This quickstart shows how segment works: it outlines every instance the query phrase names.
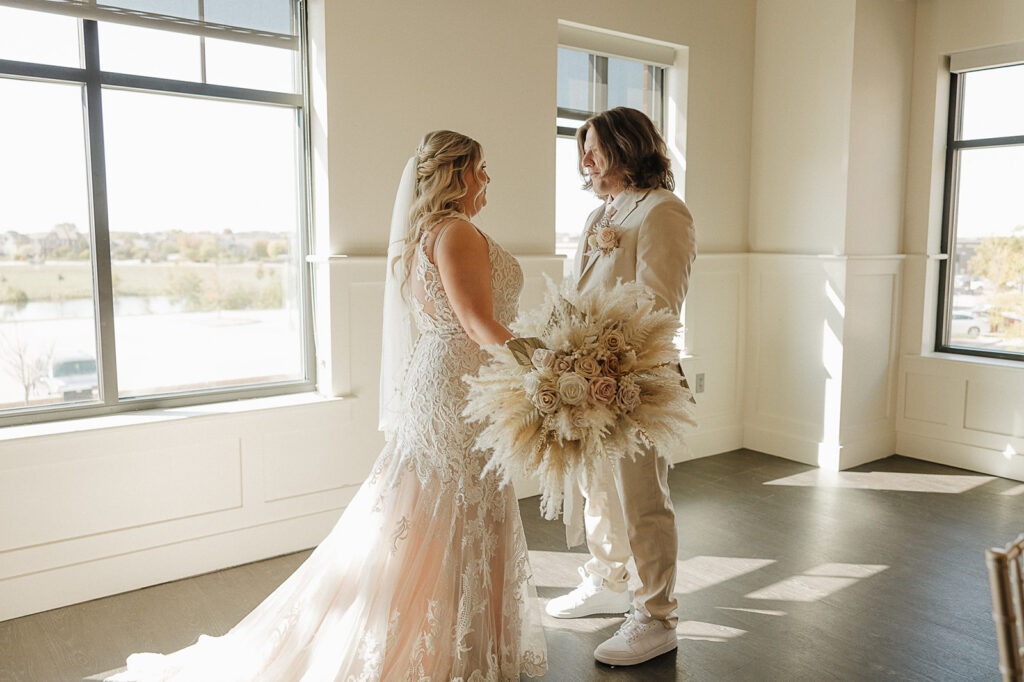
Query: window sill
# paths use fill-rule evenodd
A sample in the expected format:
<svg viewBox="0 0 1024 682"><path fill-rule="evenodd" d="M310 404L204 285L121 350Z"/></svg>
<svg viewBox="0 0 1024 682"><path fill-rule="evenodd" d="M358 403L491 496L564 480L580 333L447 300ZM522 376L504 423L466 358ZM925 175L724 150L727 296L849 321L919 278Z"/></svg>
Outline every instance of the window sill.
<svg viewBox="0 0 1024 682"><path fill-rule="evenodd" d="M256 412L266 410L317 404L343 400L351 400L352 396L342 397L327 397L315 392L306 392L205 404L134 411L102 416L11 426L0 428L0 442L94 431L196 418Z"/></svg>
<svg viewBox="0 0 1024 682"><path fill-rule="evenodd" d="M992 367L999 367L1024 371L1024 361L969 355L954 353L930 351L915 355L909 356L955 363L963 363L974 365Z"/></svg>

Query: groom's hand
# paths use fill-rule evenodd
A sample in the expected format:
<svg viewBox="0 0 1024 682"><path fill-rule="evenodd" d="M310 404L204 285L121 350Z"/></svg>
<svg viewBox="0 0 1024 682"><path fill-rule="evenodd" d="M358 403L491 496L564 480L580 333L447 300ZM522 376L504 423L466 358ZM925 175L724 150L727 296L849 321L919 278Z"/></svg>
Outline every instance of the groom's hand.
<svg viewBox="0 0 1024 682"><path fill-rule="evenodd" d="M532 357L533 353L536 349L545 347L543 343L539 338L533 337L517 337L508 340L505 345L512 353L519 364L523 366L532 366Z"/></svg>

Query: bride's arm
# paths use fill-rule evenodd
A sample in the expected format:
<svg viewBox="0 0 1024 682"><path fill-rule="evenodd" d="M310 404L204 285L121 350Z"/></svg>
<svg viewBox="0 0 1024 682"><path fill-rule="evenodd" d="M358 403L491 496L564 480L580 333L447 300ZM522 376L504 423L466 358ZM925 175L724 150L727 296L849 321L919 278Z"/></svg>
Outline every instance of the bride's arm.
<svg viewBox="0 0 1024 682"><path fill-rule="evenodd" d="M467 221L457 219L443 231L435 242L433 250L434 260L440 275L443 288L460 323L470 338L480 346L503 344L514 335L493 318L493 298L490 281L491 273L487 239Z"/></svg>

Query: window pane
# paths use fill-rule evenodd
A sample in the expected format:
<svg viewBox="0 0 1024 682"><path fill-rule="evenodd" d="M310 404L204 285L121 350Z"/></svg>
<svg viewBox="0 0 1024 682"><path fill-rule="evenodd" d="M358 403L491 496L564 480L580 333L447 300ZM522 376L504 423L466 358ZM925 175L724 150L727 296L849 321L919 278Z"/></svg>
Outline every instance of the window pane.
<svg viewBox="0 0 1024 682"><path fill-rule="evenodd" d="M556 253L566 255L565 268L565 276L571 275L577 244L590 212L602 202L590 191L581 189L583 181L578 171L577 161L578 157L577 144L574 138L556 137Z"/></svg>
<svg viewBox="0 0 1024 682"><path fill-rule="evenodd" d="M962 139L979 139L1007 136L1024 135L1024 65L1013 66L965 73L962 131Z"/></svg>
<svg viewBox="0 0 1024 682"><path fill-rule="evenodd" d="M304 378L299 289L298 141L295 110L288 108L104 89L104 110L120 395L125 397Z"/></svg>
<svg viewBox="0 0 1024 682"><path fill-rule="evenodd" d="M87 178L81 86L0 79L0 101L20 103L18 107L0 107L0 262L0 411L35 405L93 400L98 397Z"/></svg>
<svg viewBox="0 0 1024 682"><path fill-rule="evenodd" d="M285 92L297 92L296 77L298 55L297 51L223 40L207 38L205 44L207 71L206 75L208 83L248 88Z"/></svg>
<svg viewBox="0 0 1024 682"><path fill-rule="evenodd" d="M556 120L556 125L559 127L565 127L570 128L574 131L582 125L584 121L572 118L567 118L558 117Z"/></svg>
<svg viewBox="0 0 1024 682"><path fill-rule="evenodd" d="M956 222L955 258L952 268L954 277L949 338L950 345L1006 352L1024 352L1024 196L1019 189L1024 186L1024 146L961 150L960 155L959 195Z"/></svg>
<svg viewBox="0 0 1024 682"><path fill-rule="evenodd" d="M199 19L199 0L115 0L111 2L101 3L133 10L191 19Z"/></svg>
<svg viewBox="0 0 1024 682"><path fill-rule="evenodd" d="M294 34L294 0L261 0L257 2L250 0L204 0L203 7L205 21L231 25L283 34Z"/></svg>
<svg viewBox="0 0 1024 682"><path fill-rule="evenodd" d="M586 111L591 111L590 82L590 56L586 53L562 48L558 48L557 107Z"/></svg>
<svg viewBox="0 0 1024 682"><path fill-rule="evenodd" d="M608 78L609 108L624 106L640 110L650 115L647 105L649 100L645 95L652 86L647 80L647 70L642 63L614 58L608 58Z"/></svg>
<svg viewBox="0 0 1024 682"><path fill-rule="evenodd" d="M157 30L113 23L99 22L100 65L104 71L199 82L202 78L200 54L200 42L198 37L174 32Z"/></svg>
<svg viewBox="0 0 1024 682"><path fill-rule="evenodd" d="M69 67L80 67L78 22L75 18L40 12L4 7L0 7L0 59L6 59Z"/></svg>

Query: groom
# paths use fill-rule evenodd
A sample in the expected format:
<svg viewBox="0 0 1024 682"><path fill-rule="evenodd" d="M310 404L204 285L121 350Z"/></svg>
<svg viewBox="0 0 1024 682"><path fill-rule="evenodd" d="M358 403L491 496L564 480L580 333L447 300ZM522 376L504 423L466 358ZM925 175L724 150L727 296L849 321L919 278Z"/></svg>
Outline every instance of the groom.
<svg viewBox="0 0 1024 682"><path fill-rule="evenodd" d="M583 516L591 558L580 571L583 582L569 594L549 601L546 611L554 617L571 618L601 613L621 613L630 609L626 565L632 551L641 585L633 601L634 608L616 634L595 649L595 659L610 665L635 665L676 648L677 601L672 597L675 580L677 538L674 510L668 485L666 454L647 449L632 460L624 459L612 470L603 470L568 483L565 515L570 546L582 542L582 529L574 531L580 494L586 499ZM577 130L580 173L586 178L586 186L606 202L589 216L577 252L574 272L580 292L612 288L618 280L640 282L653 290L656 306L680 314L696 249L693 221L685 203L673 194L674 180L664 141L648 117L636 110L620 106L592 117Z"/></svg>

